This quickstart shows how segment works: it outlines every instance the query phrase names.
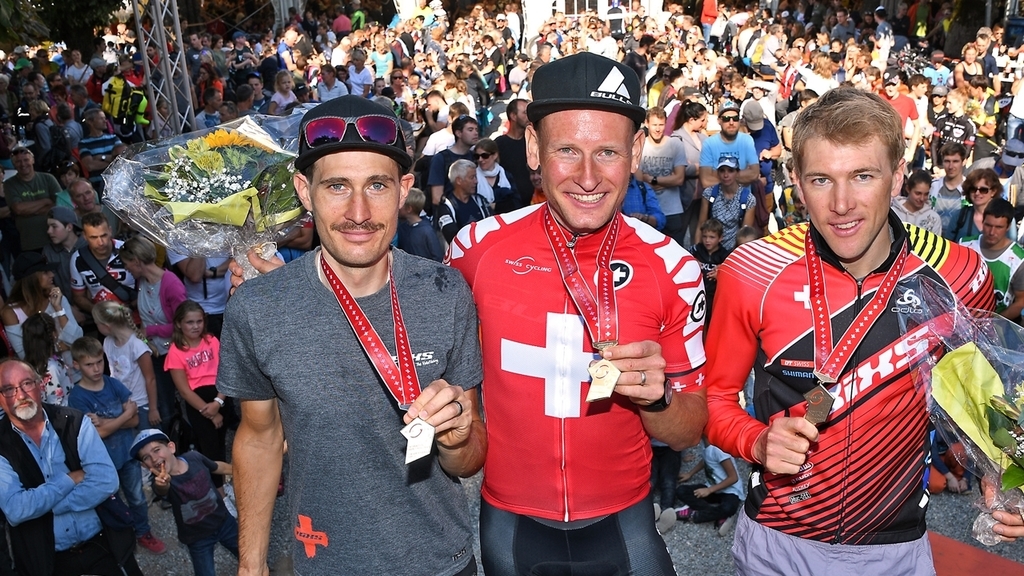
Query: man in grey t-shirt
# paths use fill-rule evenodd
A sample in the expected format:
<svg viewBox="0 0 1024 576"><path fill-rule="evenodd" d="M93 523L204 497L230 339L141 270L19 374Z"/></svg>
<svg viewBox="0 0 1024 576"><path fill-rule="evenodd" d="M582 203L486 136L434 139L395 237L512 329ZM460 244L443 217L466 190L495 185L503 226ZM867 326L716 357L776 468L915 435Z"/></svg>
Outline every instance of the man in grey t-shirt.
<svg viewBox="0 0 1024 576"><path fill-rule="evenodd" d="M241 285L226 307L217 389L241 400L242 418L232 451L239 520L239 575L266 575L270 524L282 463L284 438L288 439L289 469L286 481L294 572L303 576L337 574L418 574L444 576L476 574L471 527L464 490L454 478L471 476L481 468L488 443L478 407L478 386L482 379L476 314L469 288L459 272L389 247L397 228L397 215L413 182L404 138L392 111L357 96L343 96L320 105L304 115L294 181L302 203L312 214L323 246L284 267ZM418 418L435 427L427 456L405 464L406 441L400 430ZM376 336L378 346L362 345Z"/></svg>
<svg viewBox="0 0 1024 576"><path fill-rule="evenodd" d="M685 150L682 142L678 139L670 136L666 137L666 113L661 107L652 107L647 111L646 120L648 134L644 144L640 168L635 175L637 179L650 184L655 191L659 206L666 217L666 223L662 232L676 241L679 245L684 245L686 229L683 224L682 215L690 200L682 198L680 187L684 181L687 162Z"/></svg>

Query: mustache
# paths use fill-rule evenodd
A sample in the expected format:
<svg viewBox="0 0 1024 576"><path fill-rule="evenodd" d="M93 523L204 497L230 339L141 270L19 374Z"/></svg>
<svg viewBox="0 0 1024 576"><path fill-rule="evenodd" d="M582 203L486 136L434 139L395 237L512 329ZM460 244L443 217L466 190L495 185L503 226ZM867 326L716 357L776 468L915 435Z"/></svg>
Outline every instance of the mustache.
<svg viewBox="0 0 1024 576"><path fill-rule="evenodd" d="M330 230L341 233L358 231L365 232L375 232L384 230L386 227L385 223L368 222L358 223L348 222L341 224L330 224Z"/></svg>

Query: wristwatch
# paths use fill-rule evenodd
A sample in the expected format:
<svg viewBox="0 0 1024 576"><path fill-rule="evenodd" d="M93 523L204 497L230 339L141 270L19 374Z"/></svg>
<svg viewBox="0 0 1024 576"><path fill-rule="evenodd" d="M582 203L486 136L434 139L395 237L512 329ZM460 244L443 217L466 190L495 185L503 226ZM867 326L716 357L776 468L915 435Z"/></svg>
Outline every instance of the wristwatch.
<svg viewBox="0 0 1024 576"><path fill-rule="evenodd" d="M650 183L653 185L658 185L658 179L657 177L653 177Z"/></svg>
<svg viewBox="0 0 1024 576"><path fill-rule="evenodd" d="M649 412L661 412L668 408L671 403L673 394L673 390L668 381L665 381L665 391L663 397L653 403L648 405L640 406L640 409Z"/></svg>
<svg viewBox="0 0 1024 576"><path fill-rule="evenodd" d="M224 406L225 402L223 398L217 397L216 396L213 400L219 404L220 406Z"/></svg>

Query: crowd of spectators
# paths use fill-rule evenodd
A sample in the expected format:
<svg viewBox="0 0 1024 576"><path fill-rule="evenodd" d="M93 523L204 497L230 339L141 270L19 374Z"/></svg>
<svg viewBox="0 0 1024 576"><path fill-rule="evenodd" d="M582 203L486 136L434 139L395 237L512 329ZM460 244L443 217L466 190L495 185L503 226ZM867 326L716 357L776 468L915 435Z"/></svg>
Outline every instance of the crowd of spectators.
<svg viewBox="0 0 1024 576"><path fill-rule="evenodd" d="M166 49L183 52L192 93L186 97L196 114L192 130L206 129L252 114L286 115L343 95L356 94L386 104L402 118L418 184L402 210L398 245L409 252L437 260L462 226L544 200L540 173L527 163L526 136L531 79L539 67L582 50L624 62L640 76L647 104L645 148L622 211L663 231L700 258L712 298L716 269L738 242L808 219L790 172L792 124L799 111L829 90L846 83L879 94L896 108L906 125L906 187L891 207L903 220L978 249L996 274L999 312L1019 322L1024 303L1024 250L1016 243L1024 180L1024 98L1020 92L1024 53L1008 43L1002 23L982 28L954 55L944 52L952 15L949 3L900 3L893 15L882 8L854 11L835 0L782 0L776 12L750 5L705 0L693 14L670 0L666 9L650 16L638 0L626 7L613 0L606 16L556 12L537 29L527 31L521 5L454 7L437 0L419 0L414 12L389 20L351 0L324 13L294 14L280 30L191 31ZM24 358L48 377L46 401L63 405L80 374L70 346L84 334L98 335L110 322L94 320L102 302L115 302L126 324L116 344L131 342L131 321L147 339L126 363L141 370L130 413L118 422L167 427L180 416L177 397L189 397L190 418L209 418L210 461L223 460L223 397L199 397L164 369L180 304L194 301L206 312L205 332L217 338L230 285L226 258L190 258L132 239L135 233L103 206L103 171L130 145L175 134L169 101L146 102L146 83L163 82L157 65L167 52L139 45L130 25L118 24L100 34L90 55L79 49L17 47L0 57L4 68L0 78L0 163L10 174L0 187L0 246L7 297L0 313L8 355ZM285 255L307 251L316 243L315 230L304 227L280 244ZM142 517L136 521L138 543L154 553L164 550ZM937 453L936 465L949 490L966 489ZM111 373L126 379L129 371L107 352ZM11 563L0 556L0 575L7 574ZM138 494L124 490L137 508Z"/></svg>

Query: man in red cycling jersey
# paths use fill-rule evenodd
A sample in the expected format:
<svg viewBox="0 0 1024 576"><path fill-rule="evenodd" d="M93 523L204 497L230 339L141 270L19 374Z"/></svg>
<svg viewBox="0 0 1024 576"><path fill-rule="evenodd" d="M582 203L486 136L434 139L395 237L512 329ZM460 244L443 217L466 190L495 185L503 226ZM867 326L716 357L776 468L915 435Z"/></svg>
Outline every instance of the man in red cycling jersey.
<svg viewBox="0 0 1024 576"><path fill-rule="evenodd" d="M526 137L528 165L540 171L547 203L486 219L463 228L450 246L448 261L466 276L478 308L484 364L483 389L489 447L483 479L480 530L484 572L490 576L564 573L660 575L674 573L671 559L655 528L650 492L651 436L679 449L697 443L705 421L702 327L706 304L699 264L675 242L644 223L620 214L630 175L638 169L645 135L640 126L645 117L638 77L632 69L606 58L583 52L543 66L535 74ZM602 358L614 364L614 372L605 364L590 366ZM615 388L599 392L602 383Z"/></svg>
<svg viewBox="0 0 1024 576"><path fill-rule="evenodd" d="M971 251L914 226L904 226L888 206L902 186L905 171L903 130L899 115L876 95L849 88L837 88L800 113L793 128L795 172L811 221L741 247L719 268L715 320L709 331L708 441L755 464L746 505L737 526L733 552L739 574L776 575L843 573L902 575L935 574L924 523L928 498L923 483L927 420L924 392L914 385L912 371L934 348L919 330L903 333L897 321L900 309L921 307L908 278L921 274L947 287L970 308L992 309L994 292L984 263ZM755 374L753 401L756 420L738 404L738 395L753 366Z"/></svg>

